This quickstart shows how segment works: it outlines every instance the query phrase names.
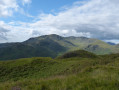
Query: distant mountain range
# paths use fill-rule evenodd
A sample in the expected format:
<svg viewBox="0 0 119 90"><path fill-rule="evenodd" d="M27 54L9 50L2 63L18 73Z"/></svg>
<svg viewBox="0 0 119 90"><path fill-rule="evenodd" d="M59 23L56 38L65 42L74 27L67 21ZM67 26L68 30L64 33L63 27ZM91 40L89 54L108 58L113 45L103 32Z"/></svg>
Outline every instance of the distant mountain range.
<svg viewBox="0 0 119 90"><path fill-rule="evenodd" d="M106 42L111 45L115 45L117 44L110 42Z"/></svg>
<svg viewBox="0 0 119 90"><path fill-rule="evenodd" d="M35 57L50 57L54 58L67 52L76 50L81 49L92 52L96 54L101 54L118 53L119 51L119 45L113 45L109 44L97 39L88 38L84 37L73 37L75 36L68 37L64 37L54 34L50 34L52 35L46 35L33 38L28 39L27 41L19 43L8 43L0 44L0 60L6 60L22 58Z"/></svg>

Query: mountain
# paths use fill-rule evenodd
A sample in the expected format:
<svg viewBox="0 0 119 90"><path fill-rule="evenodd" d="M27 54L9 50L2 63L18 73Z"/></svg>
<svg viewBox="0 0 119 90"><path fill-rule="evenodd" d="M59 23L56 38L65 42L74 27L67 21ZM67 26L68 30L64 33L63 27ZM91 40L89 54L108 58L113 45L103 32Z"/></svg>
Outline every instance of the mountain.
<svg viewBox="0 0 119 90"><path fill-rule="evenodd" d="M81 49L92 52L92 53L101 54L117 53L119 52L119 48L114 45L113 46L106 43L100 40L94 39L83 37L76 37L72 36L68 37L64 37L54 34L50 34L52 35L47 35L31 38L26 41L19 43L8 43L0 44L0 60L6 60L22 58L35 57L50 57L54 58L67 52L76 50Z"/></svg>
<svg viewBox="0 0 119 90"><path fill-rule="evenodd" d="M65 52L66 49L62 46L58 44L58 43L51 40L43 40L42 42L41 40L39 44L34 44L36 43L32 44L27 44L23 42L24 43L19 43L9 44L8 46L2 47L0 49L0 60L16 59L20 58L35 57L41 56L44 57L56 57L59 52L62 53L60 52Z"/></svg>
<svg viewBox="0 0 119 90"><path fill-rule="evenodd" d="M100 55L96 55L90 52L89 52L82 50L76 50L78 51L69 52L63 55L58 58L52 59L53 58L44 57L24 58L15 60L7 61L0 61L0 90L118 90L119 88L119 83L118 79L119 75L119 54Z"/></svg>
<svg viewBox="0 0 119 90"><path fill-rule="evenodd" d="M106 42L111 45L115 45L117 44L110 42Z"/></svg>

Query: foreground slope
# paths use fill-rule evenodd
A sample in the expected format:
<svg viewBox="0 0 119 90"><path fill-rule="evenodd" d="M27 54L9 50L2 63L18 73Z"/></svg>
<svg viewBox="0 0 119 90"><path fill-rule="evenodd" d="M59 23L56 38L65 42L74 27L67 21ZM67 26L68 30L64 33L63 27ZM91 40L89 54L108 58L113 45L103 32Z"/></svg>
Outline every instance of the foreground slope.
<svg viewBox="0 0 119 90"><path fill-rule="evenodd" d="M84 37L62 37L58 35L52 34L50 35L46 35L34 38L30 38L29 40L19 43L10 43L0 44L0 60L4 60L15 59L22 58L39 57L51 57L53 58L63 54L66 52L72 51L74 50L81 49L92 52L96 54L101 54L118 53L119 51L119 47L114 45L110 45L102 41L96 39L92 39Z"/></svg>
<svg viewBox="0 0 119 90"><path fill-rule="evenodd" d="M84 51L86 57L82 57L81 54L78 53L76 54L81 56L79 57L66 57L61 59L41 58L30 58L22 59L11 61L1 61L0 64L0 89L3 90L19 89L24 90L118 90L119 84L119 79L118 81L119 73L119 66L118 68L119 62L119 54L115 54L105 55L94 57L93 58L87 57L87 53L91 55L92 55L92 53ZM82 51L81 51L82 53L84 52Z"/></svg>

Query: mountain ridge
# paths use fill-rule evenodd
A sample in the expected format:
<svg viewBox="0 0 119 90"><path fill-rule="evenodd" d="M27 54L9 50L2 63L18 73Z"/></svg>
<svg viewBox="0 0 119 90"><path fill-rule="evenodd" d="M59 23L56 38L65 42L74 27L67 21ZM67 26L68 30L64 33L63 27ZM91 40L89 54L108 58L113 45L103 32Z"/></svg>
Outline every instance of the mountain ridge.
<svg viewBox="0 0 119 90"><path fill-rule="evenodd" d="M106 43L100 40L91 38L81 37L77 37L71 36L67 37L63 37L55 34L50 34L52 35L45 35L37 37L31 38L23 42L15 43L8 43L0 44L0 60L4 60L15 59L22 58L39 57L50 57L54 58L67 52L76 50L80 49L84 50L97 54L103 54L118 53L119 51L119 47L118 47L114 45L113 46Z"/></svg>

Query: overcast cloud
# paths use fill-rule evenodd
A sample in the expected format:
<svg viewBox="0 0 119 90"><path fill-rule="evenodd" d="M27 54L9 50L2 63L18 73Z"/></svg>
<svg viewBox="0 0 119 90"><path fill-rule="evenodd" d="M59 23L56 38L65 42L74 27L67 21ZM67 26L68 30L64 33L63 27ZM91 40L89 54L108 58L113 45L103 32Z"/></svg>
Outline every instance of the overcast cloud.
<svg viewBox="0 0 119 90"><path fill-rule="evenodd" d="M68 36L84 36L92 38L97 38L103 40L118 40L119 38L119 0L88 0L84 2L76 2L70 7L65 7L63 11L60 12L55 14L56 15L51 14L47 14L43 13L41 14L31 22L30 23L20 22L12 22L6 23L2 21L1 20L2 24L0 24L0 33L6 32L5 33L5 35L2 35L6 38L5 41L5 43L7 38L7 42L22 41L23 41L31 37L36 36L48 34L56 34ZM0 3L0 16L7 16L12 15L14 11L18 11L16 10L20 7L19 6L16 0L1 0ZM22 0L25 2L23 4L32 2L29 0ZM1 40L2 34L0 34L0 40ZM11 1L13 2L15 3L11 3ZM3 41L3 40L1 41L2 43ZM9 15L7 14L10 13ZM15 24L17 23L18 25Z"/></svg>

